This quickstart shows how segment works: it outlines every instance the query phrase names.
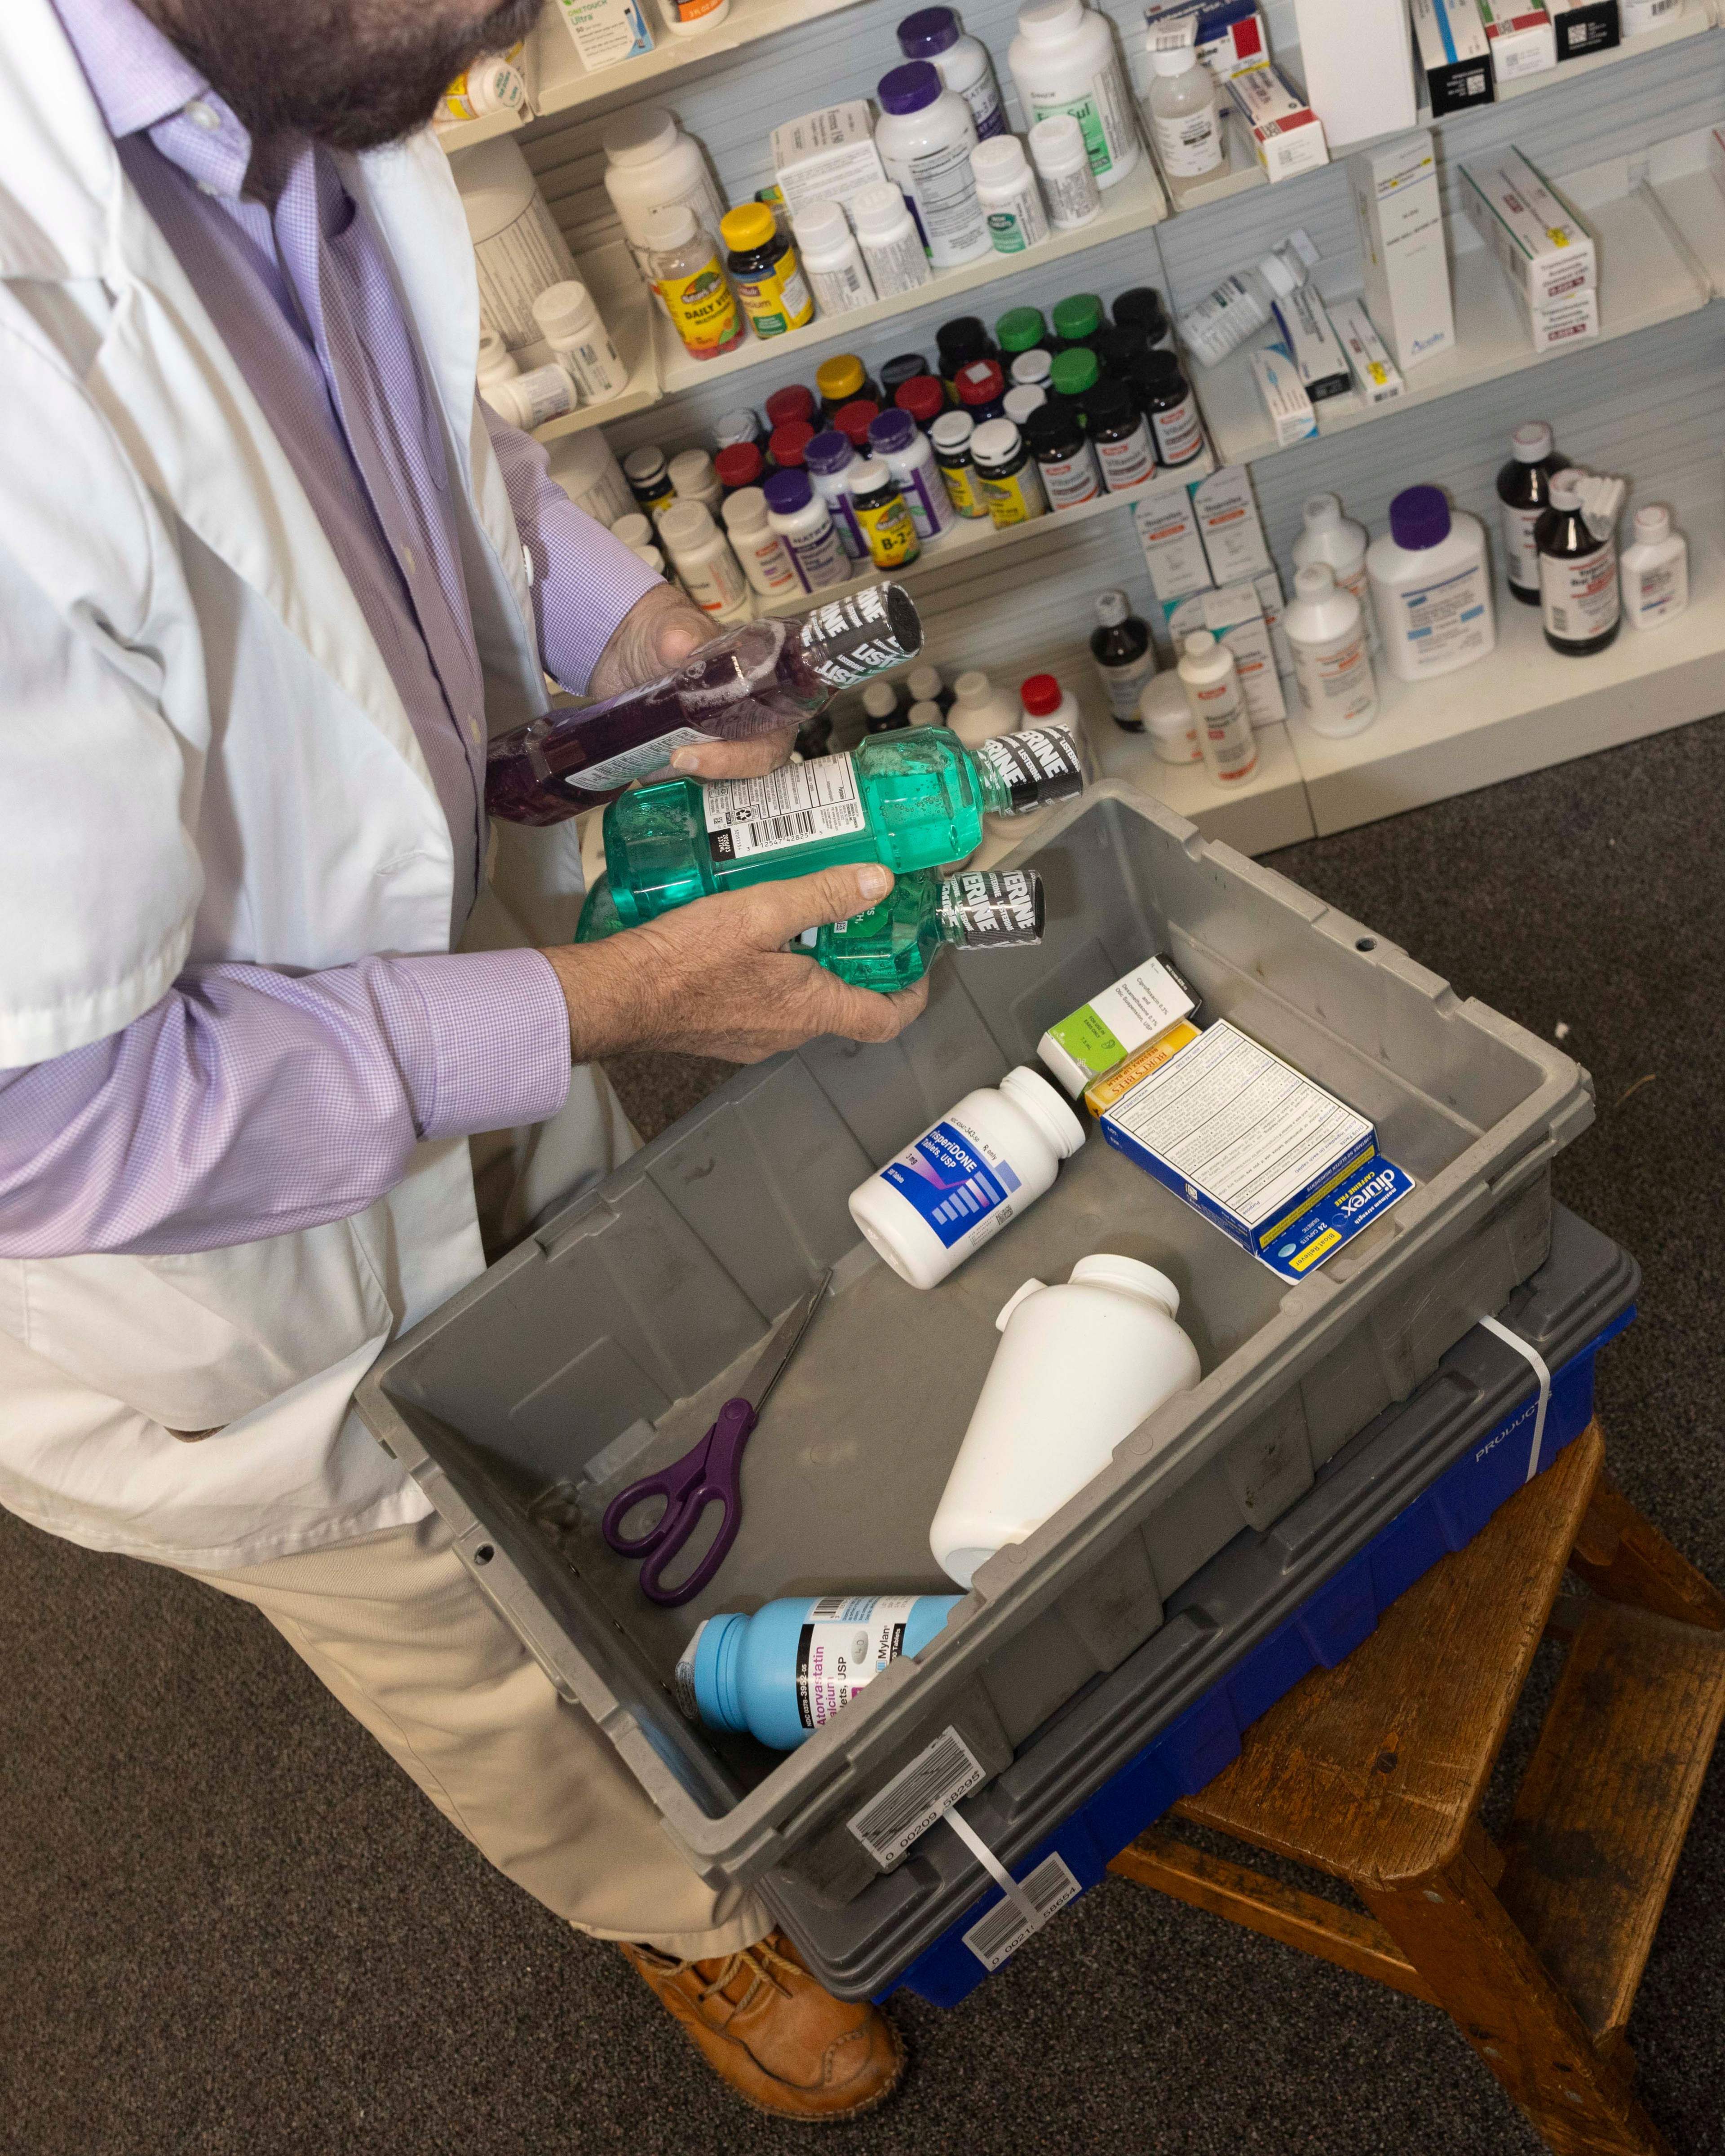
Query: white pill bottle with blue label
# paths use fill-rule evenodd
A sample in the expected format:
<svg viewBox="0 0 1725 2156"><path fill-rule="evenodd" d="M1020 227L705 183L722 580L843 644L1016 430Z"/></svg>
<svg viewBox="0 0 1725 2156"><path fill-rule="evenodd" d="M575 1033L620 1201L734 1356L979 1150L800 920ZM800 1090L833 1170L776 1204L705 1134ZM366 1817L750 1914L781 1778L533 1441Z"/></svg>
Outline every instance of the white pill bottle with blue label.
<svg viewBox="0 0 1725 2156"><path fill-rule="evenodd" d="M1086 1142L1083 1126L1055 1088L1034 1071L1022 1065L1008 1072L998 1088L973 1091L850 1195L852 1219L871 1245L901 1278L917 1288L932 1288L1052 1187L1061 1161L1076 1153Z"/></svg>

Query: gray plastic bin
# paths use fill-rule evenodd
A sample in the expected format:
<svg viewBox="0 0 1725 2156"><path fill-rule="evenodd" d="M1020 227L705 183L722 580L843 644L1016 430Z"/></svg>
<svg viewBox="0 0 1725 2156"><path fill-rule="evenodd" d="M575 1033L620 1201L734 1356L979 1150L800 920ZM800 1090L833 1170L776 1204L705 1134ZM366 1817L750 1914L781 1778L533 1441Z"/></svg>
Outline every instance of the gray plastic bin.
<svg viewBox="0 0 1725 2156"><path fill-rule="evenodd" d="M1162 805L1112 783L1054 814L1015 855L1043 875L1050 916L1044 944L937 966L927 1014L896 1044L865 1048L829 1040L742 1073L384 1353L359 1389L360 1412L450 1522L474 1574L564 1693L597 1718L659 1807L670 1838L705 1877L751 1881L773 1869L831 1907L848 1903L880 1870L845 1822L942 1732L954 1727L992 1777L1032 1731L1157 1631L1167 1598L1241 1530L1270 1527L1355 1432L1431 1375L1442 1353L1544 1261L1550 1236L1549 1160L1592 1119L1590 1084L1573 1060L1445 983L1307 892L1199 834ZM845 1204L851 1188L968 1091L1028 1061L1045 1026L1158 949L1169 950L1214 1018L1225 1016L1375 1121L1383 1147L1419 1184L1399 1206L1297 1287L1286 1286L1093 1135L1048 1196L932 1292L906 1287L858 1240ZM927 1526L996 1342L995 1313L1027 1276L1055 1279L1098 1248L1149 1259L1173 1277L1206 1375L1122 1441L1109 1466L1028 1541L990 1559L939 1638L788 1756L685 1722L669 1689L675 1656L701 1616L795 1593L951 1591L927 1550ZM749 1445L742 1530L715 1584L679 1612L654 1607L597 1532L608 1496L696 1442L783 1311L829 1265L836 1281Z"/></svg>

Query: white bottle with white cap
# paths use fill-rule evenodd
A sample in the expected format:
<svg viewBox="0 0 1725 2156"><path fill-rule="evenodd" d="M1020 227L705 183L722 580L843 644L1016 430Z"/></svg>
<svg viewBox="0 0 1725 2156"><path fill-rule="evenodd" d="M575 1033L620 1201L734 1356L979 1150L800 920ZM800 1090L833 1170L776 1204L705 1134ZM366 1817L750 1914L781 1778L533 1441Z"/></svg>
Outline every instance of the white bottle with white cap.
<svg viewBox="0 0 1725 2156"><path fill-rule="evenodd" d="M1280 249L1260 259L1258 263L1227 277L1177 321L1178 333L1189 354L1200 364L1211 367L1271 320L1274 299L1286 296L1306 281L1304 264Z"/></svg>
<svg viewBox="0 0 1725 2156"><path fill-rule="evenodd" d="M1257 746L1245 708L1233 652L1209 631L1197 631L1187 638L1177 670L1199 732L1204 762L1212 778L1224 785L1238 783L1251 774L1257 762Z"/></svg>
<svg viewBox="0 0 1725 2156"><path fill-rule="evenodd" d="M959 674L953 685L953 701L947 724L968 748L975 749L986 741L1017 730L1023 713L1020 701L1003 687L996 685L987 673L974 670Z"/></svg>
<svg viewBox="0 0 1725 2156"><path fill-rule="evenodd" d="M933 268L900 187L885 180L861 188L850 199L849 208L877 298L885 300L921 287L932 278Z"/></svg>
<svg viewBox="0 0 1725 2156"><path fill-rule="evenodd" d="M477 377L479 395L506 422L526 433L578 408L579 399L574 382L563 367L552 363L523 372L496 332L482 335Z"/></svg>
<svg viewBox="0 0 1725 2156"><path fill-rule="evenodd" d="M1049 235L1050 228L1035 176L1027 162L1023 146L1016 136L1003 133L978 144L971 152L971 164L978 195L995 253L1010 255L1040 245Z"/></svg>
<svg viewBox="0 0 1725 2156"><path fill-rule="evenodd" d="M1070 113L1050 114L1029 128L1026 140L1042 191L1051 228L1055 231L1070 231L1086 225L1101 214L1101 196L1083 133L1077 120Z"/></svg>
<svg viewBox="0 0 1725 2156"><path fill-rule="evenodd" d="M1141 154L1133 100L1114 41L1112 24L1106 14L1084 8L1079 0L1032 0L1018 14L1018 33L1009 48L1009 61L1025 116L1034 124L1052 113L1084 116L1091 166L1098 186L1105 191L1125 179L1136 167Z"/></svg>
<svg viewBox="0 0 1725 2156"><path fill-rule="evenodd" d="M655 544L655 526L645 514L635 511L619 519L612 527L613 536L632 549Z"/></svg>
<svg viewBox="0 0 1725 2156"><path fill-rule="evenodd" d="M1294 600L1282 611L1281 625L1293 654L1302 716L1312 732L1326 737L1346 738L1364 730L1378 716L1378 702L1359 601L1353 593L1339 585L1328 562L1314 561L1296 570Z"/></svg>
<svg viewBox="0 0 1725 2156"><path fill-rule="evenodd" d="M1153 77L1147 103L1153 142L1165 176L1171 181L1194 179L1216 170L1224 161L1216 78L1199 57L1194 44L1189 44L1169 49L1153 49L1150 55Z"/></svg>
<svg viewBox="0 0 1725 2156"><path fill-rule="evenodd" d="M537 341L542 333L534 320L531 303L536 294L578 274L572 257L517 144L506 136L451 154L449 162L459 191L476 260L482 321L514 352Z"/></svg>
<svg viewBox="0 0 1725 2156"><path fill-rule="evenodd" d="M794 213L792 222L803 270L811 288L819 316L839 315L874 303L876 295L870 274L841 205L834 200L810 203Z"/></svg>
<svg viewBox="0 0 1725 2156"><path fill-rule="evenodd" d="M782 538L768 526L766 498L761 488L752 487L737 490L723 501L721 514L732 544L752 588L765 598L787 598L804 589Z"/></svg>
<svg viewBox="0 0 1725 2156"><path fill-rule="evenodd" d="M697 606L716 619L728 620L748 618L752 611L748 583L726 539L701 503L679 500L663 511L659 518L660 538L682 583Z"/></svg>
<svg viewBox="0 0 1725 2156"><path fill-rule="evenodd" d="M1182 682L1175 672L1158 676L1145 685L1138 701L1138 715L1155 757L1163 762L1188 766L1202 762L1203 753L1198 726Z"/></svg>
<svg viewBox="0 0 1725 2156"><path fill-rule="evenodd" d="M601 428L593 426L578 433L561 436L549 446L549 475L578 507L608 528L634 511L635 505L623 470Z"/></svg>
<svg viewBox="0 0 1725 2156"><path fill-rule="evenodd" d="M1663 625L1684 612L1688 602L1688 552L1686 539L1671 531L1671 511L1664 505L1647 505L1637 509L1633 520L1633 540L1622 553L1620 565L1625 615L1632 629L1646 630Z"/></svg>
<svg viewBox="0 0 1725 2156"><path fill-rule="evenodd" d="M675 116L661 107L643 106L622 113L606 126L601 141L607 162L602 179L645 282L652 283L646 269L647 237L644 220L655 209L686 204L718 246L725 203L697 146L681 131Z"/></svg>
<svg viewBox="0 0 1725 2156"><path fill-rule="evenodd" d="M1027 1280L1001 1310L995 1322L1002 1337L932 1522L929 1543L937 1564L966 1589L978 1568L998 1550L1025 1539L1111 1463L1116 1448L1169 1398L1199 1384L1203 1372L1197 1350L1177 1322L1180 1298L1174 1283L1149 1265L1122 1255L1099 1253L1079 1260L1064 1286Z"/></svg>
<svg viewBox="0 0 1725 2156"><path fill-rule="evenodd" d="M1296 571L1314 562L1327 562L1333 571L1335 582L1359 601L1370 649L1378 649L1376 624L1371 605L1366 556L1369 536L1364 526L1344 516L1338 496L1322 492L1307 497L1303 506L1303 527L1292 543L1292 558Z"/></svg>
<svg viewBox="0 0 1725 2156"><path fill-rule="evenodd" d="M699 501L712 515L720 512L725 492L717 477L711 456L703 449L695 448L677 453L669 460L668 473L675 493L680 500Z"/></svg>
<svg viewBox="0 0 1725 2156"><path fill-rule="evenodd" d="M608 402L623 394L629 386L629 373L585 285L567 280L539 294L531 305L535 321L561 364L568 371L587 405Z"/></svg>

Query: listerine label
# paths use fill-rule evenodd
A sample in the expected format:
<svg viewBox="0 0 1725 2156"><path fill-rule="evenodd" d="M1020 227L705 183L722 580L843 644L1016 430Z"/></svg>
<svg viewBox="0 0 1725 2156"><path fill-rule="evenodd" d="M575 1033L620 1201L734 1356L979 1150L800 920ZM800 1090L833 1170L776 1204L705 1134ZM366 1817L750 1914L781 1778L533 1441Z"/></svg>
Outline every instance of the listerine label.
<svg viewBox="0 0 1725 2156"><path fill-rule="evenodd" d="M942 920L959 931L959 939L968 949L1007 947L1038 942L1040 937L1044 904L1040 880L1033 871L966 871L947 880L942 886L940 906Z"/></svg>
<svg viewBox="0 0 1725 2156"><path fill-rule="evenodd" d="M902 1653L906 1625L916 1598L913 1596L833 1596L820 1599L810 1605L799 1631L796 1669L798 1717L804 1728L819 1728Z"/></svg>
<svg viewBox="0 0 1725 2156"><path fill-rule="evenodd" d="M913 603L900 587L879 583L841 600L828 602L812 609L803 624L803 653L811 670L827 685L839 690L870 678L912 657L922 644L920 627Z"/></svg>
<svg viewBox="0 0 1725 2156"><path fill-rule="evenodd" d="M973 1128L949 1118L936 1125L880 1171L882 1179L900 1194L922 1217L947 1249L968 1240L973 1248L996 1233L1014 1216L1012 1197L1021 1187L1021 1178L1009 1163Z"/></svg>
<svg viewBox="0 0 1725 2156"><path fill-rule="evenodd" d="M654 740L565 776L565 783L573 791L600 791L621 787L665 769L673 752L680 747L712 743L717 737L693 728L677 728Z"/></svg>
<svg viewBox="0 0 1725 2156"><path fill-rule="evenodd" d="M1011 810L1017 813L1045 803L1071 798L1083 790L1083 767L1077 742L1064 726L1050 726L993 737L982 744L976 755L991 765L1009 789Z"/></svg>
<svg viewBox="0 0 1725 2156"><path fill-rule="evenodd" d="M702 788L706 826L715 860L738 860L788 848L864 831L867 824L851 759L835 755L785 767L757 778L715 783Z"/></svg>

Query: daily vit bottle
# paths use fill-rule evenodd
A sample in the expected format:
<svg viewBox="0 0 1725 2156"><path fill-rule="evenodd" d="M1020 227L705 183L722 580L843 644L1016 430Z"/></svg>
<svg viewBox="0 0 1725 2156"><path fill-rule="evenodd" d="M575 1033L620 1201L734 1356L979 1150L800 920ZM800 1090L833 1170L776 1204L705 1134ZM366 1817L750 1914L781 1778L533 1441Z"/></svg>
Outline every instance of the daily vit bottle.
<svg viewBox="0 0 1725 2156"><path fill-rule="evenodd" d="M1091 660L1116 725L1130 732L1142 732L1144 726L1138 706L1143 691L1156 674L1156 664L1148 624L1132 613L1126 593L1115 588L1098 593L1094 605L1097 625L1088 639Z"/></svg>
<svg viewBox="0 0 1725 2156"><path fill-rule="evenodd" d="M924 8L899 22L896 34L901 53L907 60L923 59L935 65L947 89L960 94L969 108L978 139L984 141L1006 132L1006 119L990 56L980 40L963 33L956 11L947 6Z"/></svg>
<svg viewBox="0 0 1725 2156"><path fill-rule="evenodd" d="M705 362L739 347L747 334L744 316L724 273L717 244L688 204L678 204L648 212L639 223L645 239L647 274L677 336L691 357Z"/></svg>
<svg viewBox="0 0 1725 2156"><path fill-rule="evenodd" d="M1536 529L1550 501L1551 481L1567 463L1554 449L1552 429L1544 422L1529 422L1517 427L1511 437L1512 456L1498 471L1495 487L1500 501L1507 579L1512 597L1526 605L1537 606L1542 603Z"/></svg>
<svg viewBox="0 0 1725 2156"><path fill-rule="evenodd" d="M814 304L793 243L779 233L771 210L764 204L751 202L728 211L721 222L721 237L728 250L725 268L756 335L765 339L801 328L814 318Z"/></svg>
<svg viewBox="0 0 1725 2156"><path fill-rule="evenodd" d="M901 726L866 738L851 753L779 768L761 778L710 783L672 778L639 788L611 802L603 823L606 863L619 914L633 926L713 892L853 862L880 860L896 874L964 860L982 841L983 814L1016 815L1082 792L1082 770L1076 742L1059 729L1015 733L990 741L972 752L947 728Z"/></svg>
<svg viewBox="0 0 1725 2156"><path fill-rule="evenodd" d="M1034 0L1018 13L1018 33L1009 49L1009 62L1026 117L1034 124L1050 116L1069 116L1079 123L1096 183L1105 191L1127 177L1136 167L1141 153L1132 97L1115 44L1109 17L1083 7L1079 0Z"/></svg>
<svg viewBox="0 0 1725 2156"><path fill-rule="evenodd" d="M1368 535L1364 526L1344 516L1339 496L1321 492L1307 497L1302 507L1302 528L1293 542L1292 559L1296 571L1314 563L1326 563L1332 571L1335 583L1359 603L1370 648L1376 651L1379 642L1370 598L1369 578L1366 563Z"/></svg>
<svg viewBox="0 0 1725 2156"><path fill-rule="evenodd" d="M751 1615L723 1612L701 1622L676 1664L675 1681L678 1702L685 1717L715 1729L747 1732L769 1748L788 1752L798 1746L858 1696L866 1685L903 1654L914 1657L937 1637L960 1596L841 1594L770 1601Z"/></svg>
<svg viewBox="0 0 1725 2156"><path fill-rule="evenodd" d="M663 770L676 747L722 739L743 739L807 721L825 710L835 694L906 664L921 650L922 630L915 604L901 587L878 584L800 615L747 622L700 645L681 669L597 704L554 709L492 741L487 753L487 810L506 820L539 825L559 823L641 778ZM937 858L957 860L968 848Z"/></svg>
<svg viewBox="0 0 1725 2156"><path fill-rule="evenodd" d="M942 947L970 952L1030 946L1040 942L1045 916L1041 880L1031 870L963 871L946 877L936 868L899 876L887 896L865 913L805 932L802 941L822 967L850 985L889 993L922 980ZM932 705L911 706L911 726L932 726L939 718L917 718L917 711L937 711Z"/></svg>
<svg viewBox="0 0 1725 2156"><path fill-rule="evenodd" d="M1340 586L1329 563L1312 561L1295 572L1295 598L1282 613L1281 625L1293 654L1302 715L1314 732L1329 737L1347 737L1363 731L1378 716L1378 702L1360 603L1353 592Z"/></svg>
<svg viewBox="0 0 1725 2156"><path fill-rule="evenodd" d="M1662 505L1645 505L1635 512L1632 543L1624 550L1620 567L1624 611L1631 628L1644 630L1659 628L1684 612L1688 602L1688 552L1686 539L1672 531L1669 508Z"/></svg>
<svg viewBox="0 0 1725 2156"><path fill-rule="evenodd" d="M915 1288L932 1289L1053 1187L1061 1162L1078 1153L1085 1141L1084 1126L1054 1086L1034 1070L1022 1065L1009 1071L999 1086L972 1091L850 1195L850 1211L859 1229L892 1270Z"/></svg>
<svg viewBox="0 0 1725 2156"><path fill-rule="evenodd" d="M1191 45L1169 50L1156 50L1150 54L1153 78L1147 103L1153 139L1164 173L1170 181L1194 179L1215 171L1224 157L1216 79Z"/></svg>
<svg viewBox="0 0 1725 2156"><path fill-rule="evenodd" d="M1250 777L1257 762L1257 747L1246 711L1233 652L1209 631L1197 631L1187 638L1177 671L1198 729L1204 762L1213 779L1226 786Z"/></svg>
<svg viewBox="0 0 1725 2156"><path fill-rule="evenodd" d="M957 92L946 90L932 63L920 60L906 62L882 77L876 91L882 113L873 139L888 177L900 187L921 231L931 261L937 271L959 267L989 254L993 245L978 196L969 156L978 139L968 105Z"/></svg>
<svg viewBox="0 0 1725 2156"><path fill-rule="evenodd" d="M1493 600L1485 535L1478 520L1464 511L1452 511L1445 496L1434 485L1415 485L1394 496L1389 506L1389 531L1371 542L1366 560L1384 661L1399 678L1414 682L1433 678L1473 663L1488 654L1495 646Z"/></svg>
<svg viewBox="0 0 1725 2156"><path fill-rule="evenodd" d="M1596 532L1584 516L1579 473L1566 470L1552 479L1550 501L1536 528L1544 639L1551 649L1564 655L1589 656L1604 651L1615 641L1620 626L1621 601L1614 529Z"/></svg>

